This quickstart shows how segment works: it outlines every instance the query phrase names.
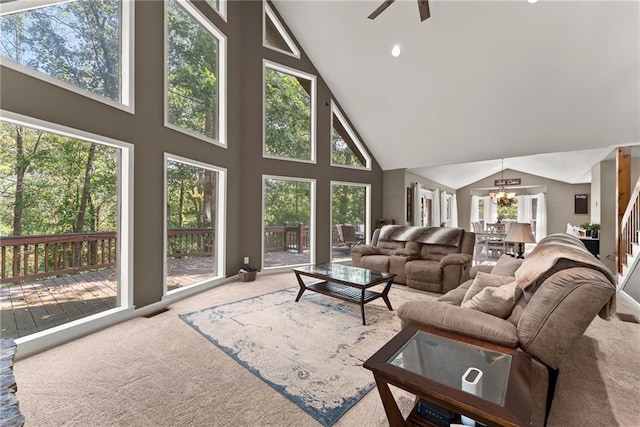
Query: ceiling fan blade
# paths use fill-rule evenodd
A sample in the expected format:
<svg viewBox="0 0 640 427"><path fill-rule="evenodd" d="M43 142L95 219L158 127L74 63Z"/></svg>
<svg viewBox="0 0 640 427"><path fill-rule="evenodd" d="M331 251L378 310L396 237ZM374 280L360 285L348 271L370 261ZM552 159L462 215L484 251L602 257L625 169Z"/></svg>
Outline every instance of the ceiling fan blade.
<svg viewBox="0 0 640 427"><path fill-rule="evenodd" d="M428 0L418 0L418 4L421 22L429 18L430 16L430 11L429 7Z"/></svg>
<svg viewBox="0 0 640 427"><path fill-rule="evenodd" d="M382 4L373 12L368 16L368 19L374 19L388 7L396 0L385 0L383 4Z"/></svg>

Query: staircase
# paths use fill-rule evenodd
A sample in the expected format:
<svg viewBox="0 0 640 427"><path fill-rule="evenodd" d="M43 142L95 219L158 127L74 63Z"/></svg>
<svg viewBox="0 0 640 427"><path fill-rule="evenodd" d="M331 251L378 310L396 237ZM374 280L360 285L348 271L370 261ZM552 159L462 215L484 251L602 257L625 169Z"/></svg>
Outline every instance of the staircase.
<svg viewBox="0 0 640 427"><path fill-rule="evenodd" d="M621 295L628 299L629 303L640 309L640 268L639 264L640 256L640 177L636 184L628 205L622 218L618 239L617 262L618 284L617 288Z"/></svg>

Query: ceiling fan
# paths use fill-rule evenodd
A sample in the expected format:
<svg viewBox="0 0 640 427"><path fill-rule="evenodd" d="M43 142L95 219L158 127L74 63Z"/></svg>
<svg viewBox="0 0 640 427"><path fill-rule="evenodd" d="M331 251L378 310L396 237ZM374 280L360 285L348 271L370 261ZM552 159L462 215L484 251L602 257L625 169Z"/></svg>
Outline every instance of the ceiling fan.
<svg viewBox="0 0 640 427"><path fill-rule="evenodd" d="M428 0L417 0L420 16L421 21L427 20L430 16L430 12L429 7ZM374 19L391 5L396 0L385 0L375 11L368 16L369 19Z"/></svg>

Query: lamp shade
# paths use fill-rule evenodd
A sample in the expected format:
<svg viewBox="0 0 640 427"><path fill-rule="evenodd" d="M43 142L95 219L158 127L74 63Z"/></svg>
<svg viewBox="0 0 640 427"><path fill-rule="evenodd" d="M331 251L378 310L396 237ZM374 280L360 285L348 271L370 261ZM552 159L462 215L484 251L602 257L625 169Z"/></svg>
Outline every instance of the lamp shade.
<svg viewBox="0 0 640 427"><path fill-rule="evenodd" d="M522 243L534 243L535 239L532 232L530 223L512 223L509 227L509 229L505 237L505 242Z"/></svg>

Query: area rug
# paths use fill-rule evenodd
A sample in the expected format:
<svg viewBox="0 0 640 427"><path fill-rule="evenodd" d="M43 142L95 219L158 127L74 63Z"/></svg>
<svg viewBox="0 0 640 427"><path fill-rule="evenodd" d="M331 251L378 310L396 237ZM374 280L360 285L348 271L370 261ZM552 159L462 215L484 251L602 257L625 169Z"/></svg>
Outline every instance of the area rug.
<svg viewBox="0 0 640 427"><path fill-rule="evenodd" d="M365 306L367 325L363 327L359 305L307 291L297 304L295 300L298 290L297 286L228 304L209 308L179 316L189 325L251 372L305 411L324 426L332 425L374 387L373 375L361 365L400 330L400 321L395 312L389 311L380 299ZM413 299L430 297L395 285L389 294L394 310L403 302Z"/></svg>

